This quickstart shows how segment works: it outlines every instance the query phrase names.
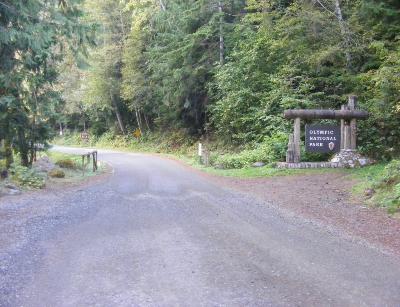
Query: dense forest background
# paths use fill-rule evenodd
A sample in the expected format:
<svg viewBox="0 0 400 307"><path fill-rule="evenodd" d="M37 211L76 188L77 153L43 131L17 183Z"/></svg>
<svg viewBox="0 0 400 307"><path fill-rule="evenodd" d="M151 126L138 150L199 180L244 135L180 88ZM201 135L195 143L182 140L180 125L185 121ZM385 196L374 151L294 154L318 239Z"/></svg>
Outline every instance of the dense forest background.
<svg viewBox="0 0 400 307"><path fill-rule="evenodd" d="M400 154L400 2L396 0L96 0L0 0L0 133L5 155L11 164L11 147L20 154L24 164L32 162L35 143L49 141L60 129L63 133L88 130L93 137L123 135L133 139L131 133L139 127L144 135L160 133L177 134L193 139L205 138L238 147L255 148L264 144L285 143L292 124L282 118L283 110L289 108L339 108L351 93L359 97L360 107L370 112L370 119L361 123L359 131L360 151L379 159L390 159Z"/></svg>

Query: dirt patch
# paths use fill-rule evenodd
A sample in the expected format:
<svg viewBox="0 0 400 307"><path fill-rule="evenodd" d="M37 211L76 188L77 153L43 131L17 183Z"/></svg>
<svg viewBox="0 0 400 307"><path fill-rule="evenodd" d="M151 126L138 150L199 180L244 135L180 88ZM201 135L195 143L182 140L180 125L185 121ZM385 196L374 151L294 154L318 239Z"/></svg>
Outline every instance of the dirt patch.
<svg viewBox="0 0 400 307"><path fill-rule="evenodd" d="M284 176L269 178L243 179L212 176L212 180L231 188L253 195L266 201L271 201L279 207L289 210L297 215L317 222L345 233L350 236L358 238L400 256L400 219L389 216L384 208L373 208L365 206L363 200L352 197L350 190L356 182L343 173L332 173L330 174L323 174Z"/></svg>

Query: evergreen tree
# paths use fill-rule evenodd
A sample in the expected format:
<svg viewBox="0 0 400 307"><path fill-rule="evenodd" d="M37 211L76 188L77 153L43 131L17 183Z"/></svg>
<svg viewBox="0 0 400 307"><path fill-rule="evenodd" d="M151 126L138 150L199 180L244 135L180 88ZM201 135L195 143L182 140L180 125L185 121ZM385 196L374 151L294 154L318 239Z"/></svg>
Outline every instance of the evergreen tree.
<svg viewBox="0 0 400 307"><path fill-rule="evenodd" d="M57 63L61 60L63 51L68 48L75 53L82 51L83 45L91 40L90 27L79 23L82 16L78 6L82 2L77 0L63 1L54 1L34 0L28 1L16 0L0 2L0 110L1 114L0 123L3 132L2 137L5 141L7 161L8 166L12 161L11 146L19 153L23 166L32 163L35 155L35 144L46 142L51 136L51 123L55 113L55 107L60 101L60 97L53 87L57 74Z"/></svg>

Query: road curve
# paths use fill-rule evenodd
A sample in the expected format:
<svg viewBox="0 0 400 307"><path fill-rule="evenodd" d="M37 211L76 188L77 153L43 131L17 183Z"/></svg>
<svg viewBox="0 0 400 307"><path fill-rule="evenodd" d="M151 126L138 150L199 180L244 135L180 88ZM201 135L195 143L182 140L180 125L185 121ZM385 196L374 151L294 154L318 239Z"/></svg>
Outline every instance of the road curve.
<svg viewBox="0 0 400 307"><path fill-rule="evenodd" d="M400 260L371 247L340 237L299 218L290 217L272 205L221 187L174 161L150 155L100 151L99 159L112 163L114 174L102 183L57 194L0 203L0 215L9 217L0 230L0 306L223 306L400 306ZM18 220L12 217L30 210L35 212L36 216ZM7 243L7 236L19 238ZM74 149L58 148L65 151Z"/></svg>

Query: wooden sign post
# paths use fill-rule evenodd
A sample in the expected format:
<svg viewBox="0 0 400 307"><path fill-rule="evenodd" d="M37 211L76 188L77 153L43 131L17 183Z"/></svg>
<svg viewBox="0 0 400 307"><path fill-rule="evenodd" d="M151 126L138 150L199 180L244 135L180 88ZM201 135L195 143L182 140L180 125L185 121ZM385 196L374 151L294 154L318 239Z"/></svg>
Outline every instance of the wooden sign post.
<svg viewBox="0 0 400 307"><path fill-rule="evenodd" d="M286 160L287 163L299 163L301 159L301 120L310 120L327 119L340 120L340 146L340 150L350 150L355 151L357 148L357 120L362 120L368 118L369 114L365 111L357 110L357 96L350 96L347 105L343 105L340 110L308 109L309 110L301 109L286 110L284 113L284 118L294 120L294 130L293 135L290 135ZM328 146L318 146L322 148L319 152L331 152L334 150L329 147L337 147L336 143L333 145L328 143ZM329 129L326 126L326 131L337 131L333 128ZM330 140L332 142L337 141L338 136ZM319 140L323 142L328 141L321 137ZM321 135L325 128L321 126ZM335 135L339 135L339 133L335 133Z"/></svg>
<svg viewBox="0 0 400 307"><path fill-rule="evenodd" d="M89 133L86 131L85 131L81 133L81 139L84 143L88 143L89 141Z"/></svg>

